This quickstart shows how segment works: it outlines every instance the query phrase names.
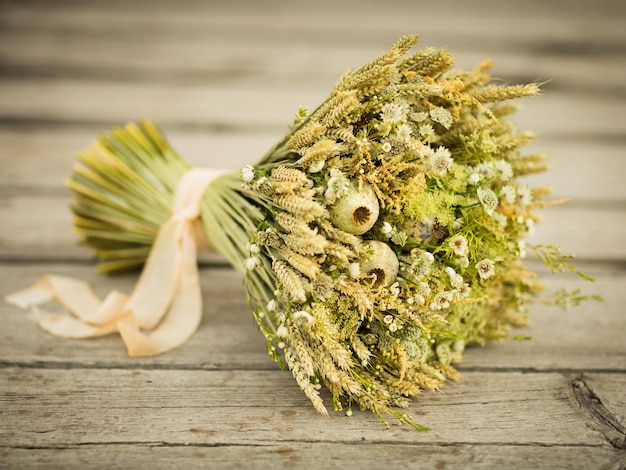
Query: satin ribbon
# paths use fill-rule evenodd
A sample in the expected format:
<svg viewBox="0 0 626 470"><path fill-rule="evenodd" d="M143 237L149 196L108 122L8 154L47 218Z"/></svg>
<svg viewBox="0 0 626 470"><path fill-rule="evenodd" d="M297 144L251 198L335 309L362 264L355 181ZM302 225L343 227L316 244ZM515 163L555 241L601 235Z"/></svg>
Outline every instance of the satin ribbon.
<svg viewBox="0 0 626 470"><path fill-rule="evenodd" d="M205 190L214 179L225 172L221 170L194 168L182 176L175 194L172 217L160 228L146 263L133 292L130 296L112 290L103 301L96 296L86 282L69 277L54 275L44 275L30 287L5 297L6 302L22 308L32 308L36 311L38 324L45 330L57 336L69 338L88 338L119 332L130 356L135 357L154 356L180 346L194 334L200 323L202 315L202 302L197 263L197 245L208 247L199 224L200 206ZM64 313L40 314L36 307L53 300L57 301L74 316Z"/></svg>

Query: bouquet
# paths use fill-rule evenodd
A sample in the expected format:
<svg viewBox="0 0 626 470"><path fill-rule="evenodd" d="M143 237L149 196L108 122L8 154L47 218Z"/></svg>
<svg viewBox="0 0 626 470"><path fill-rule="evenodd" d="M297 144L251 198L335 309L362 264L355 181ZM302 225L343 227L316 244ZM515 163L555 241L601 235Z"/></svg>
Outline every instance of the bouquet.
<svg viewBox="0 0 626 470"><path fill-rule="evenodd" d="M453 57L443 49L426 48L410 54L418 36L406 36L373 61L342 76L326 100L314 110L300 109L286 136L255 164L234 172L209 172L195 191L198 206L183 217L188 225L167 225L181 215L174 209L179 189L192 167L171 148L155 124L148 120L106 133L80 156L67 185L75 192L75 228L95 251L101 272L114 272L146 265L141 281L150 284L171 277L171 295L161 300L166 316L142 322L142 311L153 309L151 294L105 300L124 307L105 330L91 331L92 335L118 330L127 341L164 321L183 331L178 338L155 349L128 348L132 355L157 354L178 345L194 332L200 317L185 318L190 302L197 307L199 293L194 266L173 261L172 251L190 252L195 266L195 244L204 242L242 272L253 316L267 341L269 354L283 367L287 367L319 413L329 414L319 389L328 389L334 410L359 408L373 411L384 423L387 413L420 429L424 429L400 410L423 390L435 390L458 375L452 365L460 361L466 346L508 336L509 326L525 323L524 305L542 289L534 274L521 265L527 248L534 250L553 270L575 269L556 247L525 246L524 238L539 220L535 210L561 201L546 201L547 188L529 188L518 177L546 169L545 154L522 155L521 148L533 140L532 132L519 132L508 117L517 109L510 100L539 94L538 84L495 85L488 72L492 64L484 61L471 71L452 70ZM169 250L156 250L161 238L177 240ZM563 293L556 303L581 298ZM57 278L57 291L70 280ZM103 323L83 318L94 329ZM194 243L179 242L186 233ZM58 334L64 333L49 323L47 328Z"/></svg>

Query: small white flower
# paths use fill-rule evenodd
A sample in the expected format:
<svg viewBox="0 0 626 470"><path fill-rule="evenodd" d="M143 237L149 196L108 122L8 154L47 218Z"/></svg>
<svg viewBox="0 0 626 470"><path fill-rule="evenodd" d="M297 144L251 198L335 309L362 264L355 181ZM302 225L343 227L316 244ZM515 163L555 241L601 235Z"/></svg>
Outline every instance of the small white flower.
<svg viewBox="0 0 626 470"><path fill-rule="evenodd" d="M488 259L484 259L479 261L475 266L481 279L487 279L491 277L495 274L495 264L493 260Z"/></svg>
<svg viewBox="0 0 626 470"><path fill-rule="evenodd" d="M467 268L469 265L469 260L467 256L462 256L464 257L459 258L459 266L462 268Z"/></svg>
<svg viewBox="0 0 626 470"><path fill-rule="evenodd" d="M457 293L460 299L461 298L466 298L470 295L471 289L467 283L463 283L463 284L457 287Z"/></svg>
<svg viewBox="0 0 626 470"><path fill-rule="evenodd" d="M508 222L508 218L503 214L498 212L494 212L492 215L493 219L503 228L506 228L506 226Z"/></svg>
<svg viewBox="0 0 626 470"><path fill-rule="evenodd" d="M382 226L381 230L384 235L389 238L392 234L394 232L394 228L393 227L390 223L385 221Z"/></svg>
<svg viewBox="0 0 626 470"><path fill-rule="evenodd" d="M424 124L419 127L418 131L421 137L427 140L431 140L429 139L434 135L435 131L432 125L428 124Z"/></svg>
<svg viewBox="0 0 626 470"><path fill-rule="evenodd" d="M313 316L308 312L304 310L300 310L295 312L292 314L293 319L297 322L304 325L311 325L313 324L315 320Z"/></svg>
<svg viewBox="0 0 626 470"><path fill-rule="evenodd" d="M467 256L468 252L468 243L466 238L462 235L457 234L449 240L448 244L451 247L455 254L461 257Z"/></svg>
<svg viewBox="0 0 626 470"><path fill-rule="evenodd" d="M390 152L392 148L392 146L389 142L385 142L382 146L381 149L385 152Z"/></svg>
<svg viewBox="0 0 626 470"><path fill-rule="evenodd" d="M284 325L280 325L277 330L276 333L277 336L281 338L285 338L288 334L288 330L286 326Z"/></svg>
<svg viewBox="0 0 626 470"><path fill-rule="evenodd" d="M385 324L389 324L388 325L392 323L394 319L392 315L386 315L383 320Z"/></svg>
<svg viewBox="0 0 626 470"><path fill-rule="evenodd" d="M478 198L487 214L492 215L499 203L498 197L496 195L492 190L487 188L479 187L477 191Z"/></svg>
<svg viewBox="0 0 626 470"><path fill-rule="evenodd" d="M278 305L277 301L275 299L271 299L268 303L266 307L267 312L271 312L275 311Z"/></svg>
<svg viewBox="0 0 626 470"><path fill-rule="evenodd" d="M429 285L425 282L421 282L418 287L419 293L425 296L426 296L430 295L431 291L431 289Z"/></svg>
<svg viewBox="0 0 626 470"><path fill-rule="evenodd" d="M399 295L401 291L400 290L399 284L398 282L394 282L389 288L390 292L395 295Z"/></svg>
<svg viewBox="0 0 626 470"><path fill-rule="evenodd" d="M468 178L468 182L472 185L477 185L483 178L483 176L478 172L474 171L469 174Z"/></svg>
<svg viewBox="0 0 626 470"><path fill-rule="evenodd" d="M386 103L382 106L380 115L383 122L388 123L395 123L404 120L406 113L405 107L396 103L390 102Z"/></svg>
<svg viewBox="0 0 626 470"><path fill-rule="evenodd" d="M510 180L513 176L513 171L511 165L507 161L503 160L497 160L495 163L495 169L498 171L500 179L504 181Z"/></svg>
<svg viewBox="0 0 626 470"><path fill-rule="evenodd" d="M440 175L444 175L449 171L453 164L453 160L450 153L448 149L440 146L437 149L432 156L429 163L431 169L433 173Z"/></svg>
<svg viewBox="0 0 626 470"><path fill-rule="evenodd" d="M241 175L242 179L244 182L249 183L253 181L255 177L254 172L254 168L250 165L245 165L241 170Z"/></svg>
<svg viewBox="0 0 626 470"><path fill-rule="evenodd" d="M254 255L260 253L260 249L258 245L254 243L250 244L249 242L247 248L249 253Z"/></svg>
<svg viewBox="0 0 626 470"><path fill-rule="evenodd" d="M445 291L437 294L434 299L429 306L431 310L439 310L447 308L450 306L450 302L452 299L452 293L449 291Z"/></svg>
<svg viewBox="0 0 626 470"><path fill-rule="evenodd" d="M412 129L409 125L405 124L401 124L396 130L396 135L398 139L404 142L408 141L410 138L412 133Z"/></svg>
<svg viewBox="0 0 626 470"><path fill-rule="evenodd" d="M510 205L514 204L516 197L515 188L509 185L505 185L507 186L502 187L500 191L500 197L506 201Z"/></svg>
<svg viewBox="0 0 626 470"><path fill-rule="evenodd" d="M244 261L244 267L245 271L251 271L261 264L261 262L260 258L256 256L251 256L253 257L246 258Z"/></svg>
<svg viewBox="0 0 626 470"><path fill-rule="evenodd" d="M479 164L476 168L479 172L483 174L484 178L491 179L495 178L496 174L495 166L493 162L489 161L490 162L483 162Z"/></svg>
<svg viewBox="0 0 626 470"><path fill-rule="evenodd" d="M427 264L431 264L433 263L435 259L432 253L425 251L421 256L421 257Z"/></svg>
<svg viewBox="0 0 626 470"><path fill-rule="evenodd" d="M423 296L419 294L415 294L413 297L414 301L417 305L424 305L425 301L424 297Z"/></svg>
<svg viewBox="0 0 626 470"><path fill-rule="evenodd" d="M393 332L397 331L398 327L396 323L394 322L390 324L389 325L389 331L393 333Z"/></svg>
<svg viewBox="0 0 626 470"><path fill-rule="evenodd" d="M518 256L521 258L525 258L526 256L526 244L524 240L519 240L518 243Z"/></svg>
<svg viewBox="0 0 626 470"><path fill-rule="evenodd" d="M527 233L528 235L532 235L534 233L535 229L535 223L533 219L529 218L526 221Z"/></svg>
<svg viewBox="0 0 626 470"><path fill-rule="evenodd" d="M532 202L533 198L531 189L527 186L523 186L523 187L518 188L518 195L520 200L520 204L522 207L526 207L530 205Z"/></svg>
<svg viewBox="0 0 626 470"><path fill-rule="evenodd" d="M452 287L459 288L464 285L464 280L462 276L458 274L454 274L456 275L450 277Z"/></svg>
<svg viewBox="0 0 626 470"><path fill-rule="evenodd" d="M449 111L441 107L431 109L429 113L432 120L439 123L447 129L453 124L453 120L452 116Z"/></svg>
<svg viewBox="0 0 626 470"><path fill-rule="evenodd" d="M350 187L350 183L348 179L343 172L333 167L330 171L330 177L327 183L327 188L324 195L326 200L331 204L345 195L349 191Z"/></svg>
<svg viewBox="0 0 626 470"><path fill-rule="evenodd" d="M356 278L360 277L361 273L361 268L359 264L359 263L354 262L356 263L351 263L349 267L349 273L351 277L356 279Z"/></svg>

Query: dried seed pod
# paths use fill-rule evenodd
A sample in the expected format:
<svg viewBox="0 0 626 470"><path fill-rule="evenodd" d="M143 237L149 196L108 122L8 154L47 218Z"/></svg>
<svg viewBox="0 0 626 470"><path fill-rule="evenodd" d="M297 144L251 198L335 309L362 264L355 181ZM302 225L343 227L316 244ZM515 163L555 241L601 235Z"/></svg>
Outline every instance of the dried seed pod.
<svg viewBox="0 0 626 470"><path fill-rule="evenodd" d="M361 263L361 272L365 274L374 276L374 286L389 286L394 282L397 276L399 267L399 262L393 250L384 242L373 240L365 241L366 248L372 253L366 260Z"/></svg>
<svg viewBox="0 0 626 470"><path fill-rule="evenodd" d="M373 189L369 184L365 183L360 184L353 181L347 191L330 209L330 219L336 227L346 232L357 235L363 234L373 227L377 220L379 215L379 202Z"/></svg>

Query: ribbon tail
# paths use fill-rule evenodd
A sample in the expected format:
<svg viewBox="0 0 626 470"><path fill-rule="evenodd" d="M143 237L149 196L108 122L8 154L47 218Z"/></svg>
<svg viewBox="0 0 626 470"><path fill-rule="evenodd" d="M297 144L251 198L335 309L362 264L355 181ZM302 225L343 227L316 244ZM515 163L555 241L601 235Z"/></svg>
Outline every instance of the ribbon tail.
<svg viewBox="0 0 626 470"><path fill-rule="evenodd" d="M147 335L141 332L139 323L134 315L127 315L117 322L117 327L131 357L141 357L157 355L175 348L187 341L195 332L200 324L202 313L202 303L198 269L196 258L196 245L190 234L192 227L188 223L186 233L182 240L182 254L178 279L175 285L175 295L165 316L157 328Z"/></svg>

